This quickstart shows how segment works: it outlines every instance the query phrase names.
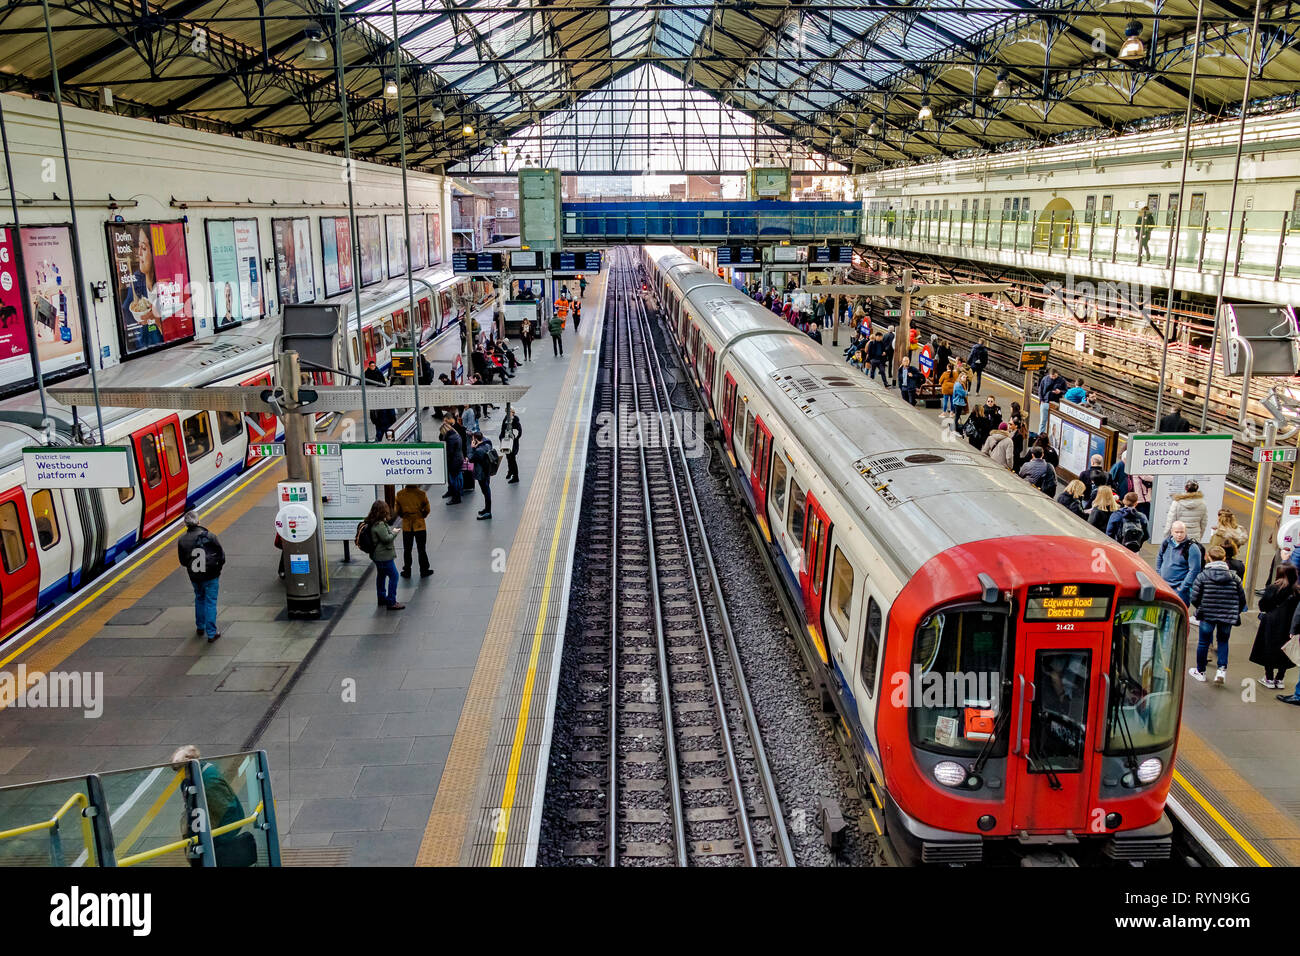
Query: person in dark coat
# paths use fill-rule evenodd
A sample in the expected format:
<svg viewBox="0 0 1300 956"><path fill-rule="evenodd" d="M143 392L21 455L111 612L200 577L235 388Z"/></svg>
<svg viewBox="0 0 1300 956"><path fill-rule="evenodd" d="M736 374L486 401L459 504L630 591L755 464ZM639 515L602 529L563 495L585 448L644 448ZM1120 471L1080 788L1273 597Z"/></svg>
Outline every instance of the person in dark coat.
<svg viewBox="0 0 1300 956"><path fill-rule="evenodd" d="M185 568L192 585L194 597L196 636L206 635L208 643L213 643L222 636L216 625L220 575L226 559L225 553L216 535L201 525L196 512L192 510L184 514L185 530L177 542L179 563Z"/></svg>
<svg viewBox="0 0 1300 956"><path fill-rule="evenodd" d="M1041 447L1035 446L1031 450L1032 454L1031 459L1019 470L1019 475L1035 487L1050 497L1055 497L1057 488L1057 477L1054 468L1045 461Z"/></svg>
<svg viewBox="0 0 1300 956"><path fill-rule="evenodd" d="M988 364L989 352L981 338L972 348L968 357L968 364L975 374L975 391L978 395L982 385L982 373Z"/></svg>
<svg viewBox="0 0 1300 956"><path fill-rule="evenodd" d="M1110 479L1109 472L1103 467L1103 457L1099 454L1093 454L1090 460L1090 465L1080 476L1086 487L1085 496L1087 501L1092 501L1100 487L1109 484Z"/></svg>
<svg viewBox="0 0 1300 956"><path fill-rule="evenodd" d="M471 452L470 456L474 469L473 474L483 493L484 499L484 508L478 512L478 520L492 519L491 508L492 499L490 486L491 470L489 457L490 443L477 431L471 438Z"/></svg>
<svg viewBox="0 0 1300 956"><path fill-rule="evenodd" d="M502 448L507 460L507 470L506 483L519 483L517 459L520 439L523 431L521 424L511 405L507 403L506 409L499 437L503 443Z"/></svg>
<svg viewBox="0 0 1300 956"><path fill-rule="evenodd" d="M1240 613L1248 605L1240 578L1227 567L1224 550L1218 546L1213 546L1207 550L1209 561L1192 584L1189 604L1196 608L1199 624L1199 636L1196 663L1188 672L1193 679L1205 682L1209 646L1212 641L1217 644L1217 669L1214 681L1218 685L1225 682L1228 657L1228 645L1233 627L1240 623Z"/></svg>
<svg viewBox="0 0 1300 956"><path fill-rule="evenodd" d="M444 418L440 431L440 439L445 445L447 468L448 490L442 497L448 499L445 504L452 505L461 503L463 463L463 443L460 435L455 427L455 413L450 413Z"/></svg>
<svg viewBox="0 0 1300 956"><path fill-rule="evenodd" d="M946 339L940 342L935 352L933 377L936 382L947 370L951 360L951 349Z"/></svg>
<svg viewBox="0 0 1300 956"><path fill-rule="evenodd" d="M1298 631L1296 618L1300 603L1300 589L1297 585L1297 568L1284 563L1277 568L1273 582L1266 589L1259 602L1259 625L1249 657L1250 661L1264 668L1264 678L1256 678L1263 686L1273 689L1282 689L1285 673L1294 664L1282 651L1291 634Z"/></svg>
<svg viewBox="0 0 1300 956"><path fill-rule="evenodd" d="M1086 492L1086 486L1080 479L1074 479L1067 484L1064 490L1056 497L1056 501L1077 516L1086 520L1085 505L1084 497Z"/></svg>
<svg viewBox="0 0 1300 956"><path fill-rule="evenodd" d="M1045 433L1040 433L1034 443L1034 446L1042 450L1044 460L1054 467L1059 466L1059 455L1052 445L1049 436Z"/></svg>
<svg viewBox="0 0 1300 956"><path fill-rule="evenodd" d="M1170 413L1160 418L1158 432L1185 433L1191 430L1191 423L1183 417L1180 407L1174 406Z"/></svg>
<svg viewBox="0 0 1300 956"><path fill-rule="evenodd" d="M375 442L381 442L385 433L389 430L396 421L397 414L395 409L376 408L372 406L369 412L369 417L376 430ZM383 372L379 370L374 359L370 359L364 372L364 379L374 387L385 387L389 384Z"/></svg>

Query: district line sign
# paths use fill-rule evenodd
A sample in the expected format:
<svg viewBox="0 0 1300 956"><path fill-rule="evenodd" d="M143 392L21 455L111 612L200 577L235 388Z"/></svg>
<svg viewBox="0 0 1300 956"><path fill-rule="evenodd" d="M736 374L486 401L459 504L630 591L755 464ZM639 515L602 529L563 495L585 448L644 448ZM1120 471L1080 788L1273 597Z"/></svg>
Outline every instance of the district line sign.
<svg viewBox="0 0 1300 956"><path fill-rule="evenodd" d="M36 488L117 488L130 487L133 483L130 459L126 446L96 446L47 447L25 447L22 451L27 485Z"/></svg>
<svg viewBox="0 0 1300 956"><path fill-rule="evenodd" d="M348 485L445 484L447 480L445 447L443 442L428 443L376 444L341 444L343 482Z"/></svg>

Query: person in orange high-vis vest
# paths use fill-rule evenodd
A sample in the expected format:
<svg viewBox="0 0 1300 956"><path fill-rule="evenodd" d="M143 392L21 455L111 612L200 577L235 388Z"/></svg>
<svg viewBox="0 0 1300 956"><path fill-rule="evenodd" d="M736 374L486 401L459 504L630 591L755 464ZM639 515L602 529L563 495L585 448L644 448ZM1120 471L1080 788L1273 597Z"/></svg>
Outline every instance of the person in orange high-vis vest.
<svg viewBox="0 0 1300 956"><path fill-rule="evenodd" d="M570 307L569 299L561 298L556 300L555 307L556 315L561 319L561 328L565 328Z"/></svg>

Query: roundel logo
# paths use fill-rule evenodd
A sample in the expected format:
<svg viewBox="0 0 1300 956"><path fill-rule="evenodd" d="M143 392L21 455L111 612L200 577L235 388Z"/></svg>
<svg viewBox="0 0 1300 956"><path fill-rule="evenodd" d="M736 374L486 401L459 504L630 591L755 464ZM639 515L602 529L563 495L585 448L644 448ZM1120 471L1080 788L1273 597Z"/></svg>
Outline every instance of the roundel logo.
<svg viewBox="0 0 1300 956"><path fill-rule="evenodd" d="M222 466L224 458L224 453L219 451L216 457L215 463L215 467L219 470Z"/></svg>

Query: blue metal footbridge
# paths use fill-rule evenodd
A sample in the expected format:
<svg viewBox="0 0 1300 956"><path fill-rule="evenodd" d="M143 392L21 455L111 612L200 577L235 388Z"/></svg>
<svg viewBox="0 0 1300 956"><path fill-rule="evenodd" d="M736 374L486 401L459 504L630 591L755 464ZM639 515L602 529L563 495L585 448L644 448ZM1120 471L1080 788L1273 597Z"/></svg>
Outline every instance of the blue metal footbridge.
<svg viewBox="0 0 1300 956"><path fill-rule="evenodd" d="M783 241L857 240L861 233L861 203L854 202L786 201L651 201L563 203L562 208L564 242L591 242L603 245L650 243L709 245L736 240Z"/></svg>

